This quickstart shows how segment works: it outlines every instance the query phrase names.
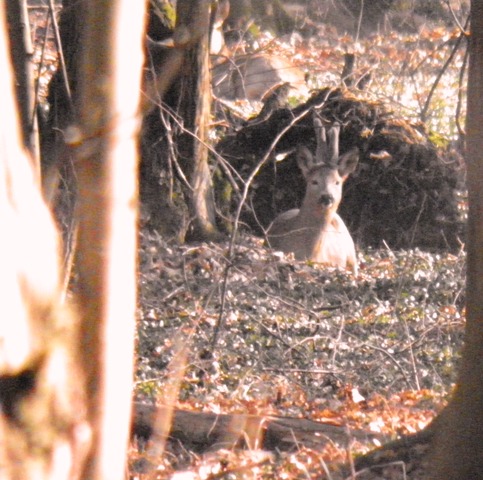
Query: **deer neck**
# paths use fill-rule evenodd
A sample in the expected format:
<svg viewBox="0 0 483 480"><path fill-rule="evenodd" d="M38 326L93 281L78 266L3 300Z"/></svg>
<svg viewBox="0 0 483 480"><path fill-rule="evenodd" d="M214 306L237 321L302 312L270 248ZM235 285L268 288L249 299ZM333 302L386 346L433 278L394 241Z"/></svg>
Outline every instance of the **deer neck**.
<svg viewBox="0 0 483 480"><path fill-rule="evenodd" d="M307 245L313 245L318 244L327 233L332 229L331 225L335 214L336 209L334 208L323 210L317 205L303 204L294 222L295 223L294 227L304 232Z"/></svg>
<svg viewBox="0 0 483 480"><path fill-rule="evenodd" d="M332 207L325 209L321 208L317 203L304 202L299 210L298 221L301 224L306 223L307 225L318 226L325 226L330 224L335 214L337 209L337 205L333 205Z"/></svg>

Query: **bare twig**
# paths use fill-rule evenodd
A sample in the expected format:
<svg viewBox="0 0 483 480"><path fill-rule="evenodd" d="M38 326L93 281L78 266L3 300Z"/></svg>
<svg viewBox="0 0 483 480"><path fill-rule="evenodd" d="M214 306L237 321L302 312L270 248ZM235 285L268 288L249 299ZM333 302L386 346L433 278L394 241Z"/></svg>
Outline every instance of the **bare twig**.
<svg viewBox="0 0 483 480"><path fill-rule="evenodd" d="M414 389L404 369L400 363L396 359L388 350L368 342L361 342L360 345L379 351L388 357L396 366L403 376L409 388ZM359 339L357 336L351 333L347 332L345 333L358 341Z"/></svg>
<svg viewBox="0 0 483 480"><path fill-rule="evenodd" d="M260 370L265 371L292 373L296 373L317 374L322 374L335 375L340 372L338 372L335 370L313 369L286 368L275 368L265 367Z"/></svg>
<svg viewBox="0 0 483 480"><path fill-rule="evenodd" d="M355 42L358 42L359 40L360 32L361 30L362 20L364 12L364 0L361 0L359 14L356 33Z"/></svg>
<svg viewBox="0 0 483 480"><path fill-rule="evenodd" d="M39 102L40 92L40 81L42 68L44 64L45 55L50 25L50 16L47 10L47 15L44 36L42 43L41 54L39 62L37 72L38 70L35 86L34 104L32 114L30 121L30 128L33 129L36 119Z"/></svg>
<svg viewBox="0 0 483 480"><path fill-rule="evenodd" d="M53 29L55 42L58 54L59 62L59 66L61 70L64 83L64 87L66 92L70 108L73 113L75 110L71 92L69 80L61 41L59 29L55 13L55 8L53 0L49 0L49 16L50 14Z"/></svg>
<svg viewBox="0 0 483 480"><path fill-rule="evenodd" d="M340 344L345 325L345 316L342 316L342 320L340 326L338 330L337 338L335 339L334 346L330 359L331 366L332 365L334 365L336 356L338 352L338 347Z"/></svg>
<svg viewBox="0 0 483 480"><path fill-rule="evenodd" d="M421 205L415 220L412 227L412 233L410 243L411 246L414 242L417 231L417 229L421 216L424 211L426 205L427 199L428 194L425 192L422 200Z"/></svg>
<svg viewBox="0 0 483 480"><path fill-rule="evenodd" d="M241 175L210 145L203 141L194 133L185 128L182 122L172 110L160 101L159 101L157 105L162 113L160 117L167 133L168 139L168 144L170 151L170 158L175 159L174 141L172 139L172 128L167 119L168 115L174 123L185 133L191 135L204 145L215 158L227 177L234 191L240 196L240 189L237 182L234 177L238 177L239 182L242 180ZM192 189L187 179L176 161L175 164L176 169L182 180L188 188Z"/></svg>
<svg viewBox="0 0 483 480"><path fill-rule="evenodd" d="M465 137L465 130L460 121L461 113L463 102L463 90L464 80L465 74L467 67L469 55L469 38L470 37L466 36L466 47L464 56L462 64L460 71L458 83L458 98L457 105L455 113L455 121L458 132L461 137ZM468 26L468 18L465 25Z"/></svg>
<svg viewBox="0 0 483 480"><path fill-rule="evenodd" d="M454 22L460 30L460 32L466 35L468 34L466 28L467 30L468 24L468 17L465 23L465 26L463 26L456 15L456 14L449 0L444 0L444 2L447 6L449 10Z"/></svg>
<svg viewBox="0 0 483 480"><path fill-rule="evenodd" d="M465 33L461 33L458 37L448 58L438 73L435 80L432 85L429 93L427 97L423 108L420 115L421 121L425 122L429 108L432 98L441 79L448 68L452 62L458 50L460 45L463 38L467 38Z"/></svg>

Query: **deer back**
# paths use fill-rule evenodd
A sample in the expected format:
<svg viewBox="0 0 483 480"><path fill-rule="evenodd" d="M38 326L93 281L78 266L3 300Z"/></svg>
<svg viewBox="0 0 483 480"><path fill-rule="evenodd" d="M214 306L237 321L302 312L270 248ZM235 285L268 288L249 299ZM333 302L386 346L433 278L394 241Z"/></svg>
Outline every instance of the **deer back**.
<svg viewBox="0 0 483 480"><path fill-rule="evenodd" d="M297 146L296 157L297 163L302 172L306 182L306 192L300 209L294 209L283 213L274 220L268 231L268 243L272 248L288 253L292 251L297 259L306 259L316 262L344 268L350 268L354 273L358 271L354 243L350 234L343 221L336 212L342 197L342 186L348 176L357 166L359 154L357 148L339 156L338 146L339 126L335 125L327 133L317 117L314 121L317 137L317 147L315 155L305 146Z"/></svg>

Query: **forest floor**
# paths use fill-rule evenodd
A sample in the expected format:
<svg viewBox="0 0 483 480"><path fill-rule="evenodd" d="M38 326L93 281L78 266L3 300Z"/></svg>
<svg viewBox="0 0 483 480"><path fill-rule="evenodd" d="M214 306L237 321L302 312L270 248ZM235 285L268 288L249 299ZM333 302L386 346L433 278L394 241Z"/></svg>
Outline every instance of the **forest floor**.
<svg viewBox="0 0 483 480"><path fill-rule="evenodd" d="M243 233L238 239L231 257L228 242L180 246L146 230L140 233L139 318L135 399L190 411L300 418L370 433L365 441L351 437L345 446L329 441L322 449L303 445L290 452L268 452L227 448L198 455L169 445L153 471L144 474L137 461L145 455L133 445L132 476L139 479L337 478L337 467L389 440L421 430L443 408L453 385L464 332L464 248L459 252L394 251L388 246L379 250L359 251L360 271L357 278L348 273L305 262L265 249L262 239ZM373 35L354 44L352 38L339 36L330 29L316 39L300 42L261 36L260 43L266 52L290 57L308 72L312 88L338 84L343 65L343 53L355 47L360 60L356 71L361 76L370 71L373 80L366 93L369 98L379 98L405 118L424 120L436 144L446 149L457 143L459 123L464 111L459 99L464 97L460 73L463 63L463 51L459 51L443 72L443 65L453 50L458 30L434 25L412 34ZM417 478L417 470L397 462L391 474L378 474L364 478ZM257 112L259 106L240 102L236 106L249 116Z"/></svg>
<svg viewBox="0 0 483 480"><path fill-rule="evenodd" d="M390 247L371 251L359 251L360 272L357 278L345 272L299 261L264 248L262 239L242 233L230 258L228 242L180 246L169 242L152 232L144 231L140 234L139 319L135 399L190 411L300 418L376 434L365 442L353 437L345 446L329 441L322 449L301 445L293 451L272 453L228 448L197 454L168 445L154 472L143 473L136 462L145 455L132 448L132 476L141 480L157 478L209 479L222 478L337 478L337 467L389 440L421 430L443 408L453 385L464 332L464 252L392 251ZM404 117L426 121L436 143L449 145L457 139L459 71L462 65L462 53L458 54L430 95L431 88L454 44L456 32L440 26L412 34L375 35L358 43L360 76L371 70L373 81L366 94L381 98ZM344 53L353 39L326 35L315 45L266 38L266 51L289 56L309 71L314 87L337 84ZM396 465L396 476L376 475L372 478L413 478L409 465Z"/></svg>
<svg viewBox="0 0 483 480"><path fill-rule="evenodd" d="M390 248L359 252L360 271L357 278L348 273L296 260L263 247L263 240L245 232L238 238L231 257L228 242L179 245L160 237L156 232L144 230L140 233L139 295L135 397L139 401L197 412L236 413L301 418L375 434L364 441L352 437L344 447L329 441L322 450L302 445L289 452L223 449L198 455L169 444L157 460L155 470L145 474L138 461L145 455L133 441L130 476L137 480L172 479L336 478L337 467L389 440L421 430L443 408L453 385L464 332L464 252L395 251ZM458 99L464 98L461 50L439 77L456 41L459 29L433 25L415 33L372 35L357 42L328 28L315 39L275 39L262 32L258 46L267 53L285 56L307 71L310 88L339 85L344 53L354 50L359 59L355 74L361 77L370 71L372 80L366 95L383 100L407 119L425 120L436 144L445 148L456 143L464 108ZM41 85L43 97L57 58L50 47L42 64ZM44 12L38 9L32 17L37 37L43 36ZM247 117L259 111L260 105L240 104ZM400 464L400 478L414 478ZM39 40L35 54L40 57Z"/></svg>
<svg viewBox="0 0 483 480"><path fill-rule="evenodd" d="M259 238L244 236L237 245L232 258L227 258L228 244L206 244L182 246L167 243L156 234L145 232L141 235L140 295L136 397L142 401L170 402L168 385L178 379L176 408L223 413L243 413L304 418L379 434L386 440L417 431L426 425L442 407L455 379L455 371L464 331L464 254L380 250L360 253L360 272L358 276L294 259L266 249ZM329 446L326 455L303 448L266 463L259 478L278 478L286 468L298 479L306 468L311 479L321 468L321 458L328 463L346 460L347 451ZM208 466L203 457L190 457L194 478L213 478L200 473L208 469L212 474L228 461L223 450L218 457L211 455ZM189 468L180 459L168 458L163 464L164 476L176 468ZM364 444L353 442L350 453L360 455L379 444L371 442Z"/></svg>

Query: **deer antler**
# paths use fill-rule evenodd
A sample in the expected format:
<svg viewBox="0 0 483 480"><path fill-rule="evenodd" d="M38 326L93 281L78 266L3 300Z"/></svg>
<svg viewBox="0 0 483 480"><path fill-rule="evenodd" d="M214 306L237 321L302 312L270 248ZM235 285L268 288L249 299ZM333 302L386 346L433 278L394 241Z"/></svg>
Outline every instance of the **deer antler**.
<svg viewBox="0 0 483 480"><path fill-rule="evenodd" d="M339 157L339 140L340 124L336 122L327 133L324 127L323 127L321 119L314 114L313 125L314 123L315 134L317 143L316 154L317 163L324 163L335 168Z"/></svg>
<svg viewBox="0 0 483 480"><path fill-rule="evenodd" d="M326 135L326 131L322 124L321 120L314 114L313 124L314 124L315 133L317 145L316 148L316 157L317 163L328 163L328 155L329 155Z"/></svg>
<svg viewBox="0 0 483 480"><path fill-rule="evenodd" d="M330 152L329 163L334 166L338 164L337 163L339 156L339 141L340 123L334 123L334 124L328 133L328 137L330 146Z"/></svg>

